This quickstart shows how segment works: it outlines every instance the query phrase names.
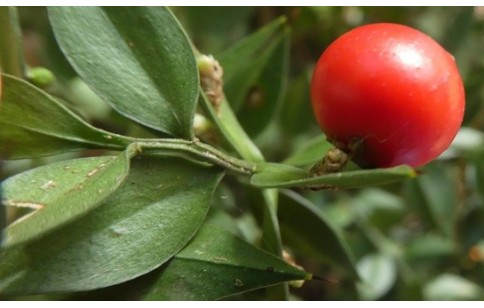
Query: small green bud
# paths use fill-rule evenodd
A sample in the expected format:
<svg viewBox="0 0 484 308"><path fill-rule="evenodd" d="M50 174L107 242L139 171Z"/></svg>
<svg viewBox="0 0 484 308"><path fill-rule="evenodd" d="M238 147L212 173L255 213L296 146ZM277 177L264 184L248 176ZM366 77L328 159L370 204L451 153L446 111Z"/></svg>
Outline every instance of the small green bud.
<svg viewBox="0 0 484 308"><path fill-rule="evenodd" d="M43 67L35 67L30 69L27 76L32 83L42 88L46 87L50 85L55 81L55 77L53 73L49 70Z"/></svg>

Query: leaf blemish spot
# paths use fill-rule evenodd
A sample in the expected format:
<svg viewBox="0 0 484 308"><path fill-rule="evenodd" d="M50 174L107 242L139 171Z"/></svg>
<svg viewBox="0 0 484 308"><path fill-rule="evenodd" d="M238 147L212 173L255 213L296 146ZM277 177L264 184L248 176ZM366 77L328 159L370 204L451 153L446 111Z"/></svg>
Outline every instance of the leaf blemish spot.
<svg viewBox="0 0 484 308"><path fill-rule="evenodd" d="M127 229L120 227L111 227L110 230L115 236L120 236L125 234L129 231Z"/></svg>
<svg viewBox="0 0 484 308"><path fill-rule="evenodd" d="M215 262L222 262L227 261L227 259L223 257L214 257L212 260Z"/></svg>
<svg viewBox="0 0 484 308"><path fill-rule="evenodd" d="M56 187L56 185L54 181L52 180L50 180L48 181L41 186L41 189L44 190L45 190Z"/></svg>
<svg viewBox="0 0 484 308"><path fill-rule="evenodd" d="M5 206L11 206L16 207L29 208L33 209L38 210L42 209L45 205L37 203L29 202L18 201L10 200L2 200L2 204Z"/></svg>
<svg viewBox="0 0 484 308"><path fill-rule="evenodd" d="M237 277L235 280L235 285L236 287L240 287L244 286L243 282L239 279Z"/></svg>

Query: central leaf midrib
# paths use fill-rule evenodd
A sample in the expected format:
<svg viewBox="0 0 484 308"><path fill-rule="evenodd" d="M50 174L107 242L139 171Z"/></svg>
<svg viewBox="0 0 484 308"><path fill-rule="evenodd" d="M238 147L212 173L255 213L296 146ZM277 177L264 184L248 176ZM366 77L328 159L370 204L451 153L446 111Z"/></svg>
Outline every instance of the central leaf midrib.
<svg viewBox="0 0 484 308"><path fill-rule="evenodd" d="M222 266L235 268L246 269L263 272L267 272L267 268L272 266L272 264L268 264L266 267L262 268L253 267L223 262L209 261L211 260L193 258L191 257L184 257L176 255L174 259L178 259L192 262L205 263L212 265ZM283 271L279 270L279 272L276 267L274 267L274 271L270 272L273 273L286 275L297 276L296 278L295 279L301 278L302 280L305 276L306 275L302 272L301 276L298 276L297 275L293 273Z"/></svg>
<svg viewBox="0 0 484 308"><path fill-rule="evenodd" d="M109 20L110 24L112 28L110 32L114 34L119 38L119 42L122 42L122 47L123 45L125 51L130 55L130 59L133 60L132 62L143 71L145 78L150 81L151 88L155 89L156 92L160 98L170 106L170 108L163 108L168 110L173 116L178 126L178 130L183 131L183 126L179 117L175 110L178 110L174 106L174 104L163 95L162 90L158 86L155 80L153 80L149 74L147 74L148 71L143 67L142 62L138 60L138 58L131 47L127 44L126 40L122 36L122 27L117 27L116 21L106 10L104 7L99 9L104 13L107 20ZM159 107L163 107L162 105Z"/></svg>

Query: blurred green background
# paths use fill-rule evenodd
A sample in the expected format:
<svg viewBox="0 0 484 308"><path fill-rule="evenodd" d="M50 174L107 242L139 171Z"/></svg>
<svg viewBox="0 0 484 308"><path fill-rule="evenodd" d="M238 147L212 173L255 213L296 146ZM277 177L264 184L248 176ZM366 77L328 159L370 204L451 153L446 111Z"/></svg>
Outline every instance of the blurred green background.
<svg viewBox="0 0 484 308"><path fill-rule="evenodd" d="M309 95L309 84L313 68L322 51L338 36L358 25L377 22L393 22L415 27L430 35L454 55L465 83L466 93L466 111L463 127L450 149L434 162L422 168L418 179L392 185L354 190L314 192L301 192L319 207L344 233L344 237L355 256L363 281L355 286L322 260L310 257L305 245L290 251L300 265L321 276L341 280L338 284L308 282L301 288L292 290L295 299L312 300L351 300L356 299L377 300L484 300L484 136L482 132L484 127L484 7L255 7L173 7L173 11L198 49L203 53L216 55L259 28L280 16L285 15L291 27L290 49L285 92L280 104L253 124L245 113L257 115L260 104L251 104L249 92L239 106L234 106L244 126L269 161L281 161L309 144L321 134L312 113ZM41 7L20 7L19 11L24 39L24 49L28 65L47 67L55 74L57 81L47 86L46 90L65 99L72 107L95 125L115 132L146 136L152 133L132 123L128 124L100 100L76 75L58 48L49 26L46 10ZM220 188L224 195L230 196L224 205L246 231L248 239L253 231L249 207L242 205L249 199L247 189L229 180ZM44 159L3 162L0 171L0 179L52 160L65 159L65 156ZM251 294L246 294L236 299L251 299ZM289 198L282 198L280 202L291 202Z"/></svg>

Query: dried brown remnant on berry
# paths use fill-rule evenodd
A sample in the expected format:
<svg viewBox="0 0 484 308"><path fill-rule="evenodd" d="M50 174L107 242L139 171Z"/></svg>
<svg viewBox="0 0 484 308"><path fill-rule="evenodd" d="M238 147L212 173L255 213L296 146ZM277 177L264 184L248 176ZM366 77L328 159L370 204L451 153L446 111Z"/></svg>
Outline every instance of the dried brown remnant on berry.
<svg viewBox="0 0 484 308"><path fill-rule="evenodd" d="M310 169L309 176L319 176L324 174L337 172L341 171L348 161L350 157L346 153L342 151L337 148L331 148L327 153L322 160L321 160Z"/></svg>
<svg viewBox="0 0 484 308"><path fill-rule="evenodd" d="M207 96L210 102L217 112L218 112L221 103L224 98L223 85L223 69L217 60L213 56L209 55L202 55L197 58L197 63L199 71L201 86L203 90Z"/></svg>

